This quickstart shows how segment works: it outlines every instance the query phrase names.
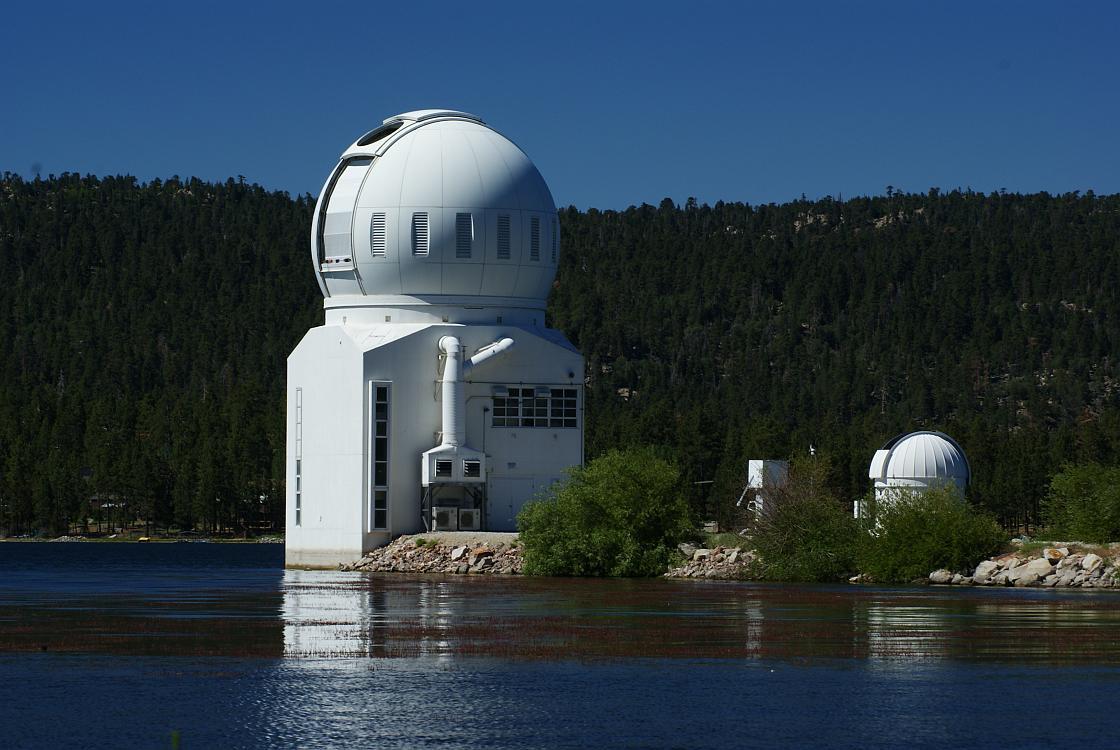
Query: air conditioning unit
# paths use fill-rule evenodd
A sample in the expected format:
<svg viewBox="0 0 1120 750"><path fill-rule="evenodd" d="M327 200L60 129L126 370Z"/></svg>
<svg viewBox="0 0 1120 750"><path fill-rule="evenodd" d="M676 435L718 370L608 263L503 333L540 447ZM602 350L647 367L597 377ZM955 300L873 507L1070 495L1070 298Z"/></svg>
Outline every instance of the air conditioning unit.
<svg viewBox="0 0 1120 750"><path fill-rule="evenodd" d="M459 509L452 507L432 507L431 531L455 531L459 529L458 520Z"/></svg>
<svg viewBox="0 0 1120 750"><path fill-rule="evenodd" d="M480 530L481 524L481 509L471 509L463 508L458 510L458 526L459 530L465 530L476 531Z"/></svg>

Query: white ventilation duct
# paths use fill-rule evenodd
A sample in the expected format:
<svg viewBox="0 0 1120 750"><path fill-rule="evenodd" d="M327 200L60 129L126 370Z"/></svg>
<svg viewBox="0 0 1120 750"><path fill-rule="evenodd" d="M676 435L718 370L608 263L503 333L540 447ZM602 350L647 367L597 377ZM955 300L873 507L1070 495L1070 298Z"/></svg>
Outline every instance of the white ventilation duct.
<svg viewBox="0 0 1120 750"><path fill-rule="evenodd" d="M434 480L454 481L485 481L485 471L481 468L484 455L465 446L465 400L464 377L475 368L508 351L515 343L512 338L505 337L481 349L469 359L464 361L463 346L456 336L443 336L437 345L444 356L444 367L441 382L441 404L442 428L440 444L424 453L422 468L422 483L426 486ZM478 463L478 475L468 477L462 464L467 458ZM437 459L445 465L450 460L450 473L441 472L435 464Z"/></svg>
<svg viewBox="0 0 1120 750"><path fill-rule="evenodd" d="M515 343L512 338L506 337L485 347L464 363L463 358L463 347L456 336L445 336L440 339L439 347L445 356L445 361L442 379L442 435L441 446L459 446L463 444L465 433L465 403L463 378L476 367L509 350Z"/></svg>
<svg viewBox="0 0 1120 750"><path fill-rule="evenodd" d="M462 346L458 338L451 336L445 336L439 340L439 347L445 356L445 361L442 382L442 439L440 445L458 447L465 432L465 423L463 391L463 375Z"/></svg>

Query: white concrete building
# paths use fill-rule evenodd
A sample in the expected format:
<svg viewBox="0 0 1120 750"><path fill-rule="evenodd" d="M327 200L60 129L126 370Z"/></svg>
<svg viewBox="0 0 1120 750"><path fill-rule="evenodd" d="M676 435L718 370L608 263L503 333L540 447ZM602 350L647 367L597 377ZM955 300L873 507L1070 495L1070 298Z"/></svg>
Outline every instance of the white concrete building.
<svg viewBox="0 0 1120 750"><path fill-rule="evenodd" d="M789 462L784 460L764 459L749 459L748 464L747 482L737 502L735 507L743 507L755 514L761 513L764 509L766 496L763 490L780 488L788 482L789 474Z"/></svg>
<svg viewBox="0 0 1120 750"><path fill-rule="evenodd" d="M431 528L513 530L522 505L583 461L583 358L561 333L545 327L545 303L556 272L560 243L556 208L546 183L523 151L471 114L429 109L392 117L347 148L320 194L311 232L312 267L324 296L325 325L311 329L288 358L287 431L286 561L290 565L331 565L355 559L397 535Z"/></svg>
<svg viewBox="0 0 1120 750"><path fill-rule="evenodd" d="M963 497L970 479L970 468L964 451L956 441L944 433L932 431L919 431L893 438L876 452L869 468L869 477L873 482L875 498L878 504L888 503L902 491L921 492L936 487L955 486ZM855 502L854 515L858 518L870 512L860 500Z"/></svg>

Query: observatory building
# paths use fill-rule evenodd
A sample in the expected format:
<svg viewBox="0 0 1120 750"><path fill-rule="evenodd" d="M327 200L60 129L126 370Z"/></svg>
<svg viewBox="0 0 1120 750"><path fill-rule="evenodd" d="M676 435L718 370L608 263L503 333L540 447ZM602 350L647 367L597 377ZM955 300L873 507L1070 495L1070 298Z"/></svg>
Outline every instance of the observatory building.
<svg viewBox="0 0 1120 750"><path fill-rule="evenodd" d="M874 454L869 470L869 478L873 480L876 503L888 503L903 491L922 492L932 488L954 485L963 496L970 479L970 469L964 451L956 441L945 433L930 431L919 431L893 438ZM855 504L854 513L857 519L869 511L858 499Z"/></svg>
<svg viewBox="0 0 1120 750"><path fill-rule="evenodd" d="M292 565L330 566L354 559L402 534L431 530L516 530L516 517L523 504L583 461L583 358L562 333L545 327L545 305L556 271L560 247L557 213L550 191L534 165L518 147L471 114L426 109L392 117L347 148L321 191L312 222L311 248L314 273L324 297L325 323L307 333L288 359L287 406L286 563Z"/></svg>

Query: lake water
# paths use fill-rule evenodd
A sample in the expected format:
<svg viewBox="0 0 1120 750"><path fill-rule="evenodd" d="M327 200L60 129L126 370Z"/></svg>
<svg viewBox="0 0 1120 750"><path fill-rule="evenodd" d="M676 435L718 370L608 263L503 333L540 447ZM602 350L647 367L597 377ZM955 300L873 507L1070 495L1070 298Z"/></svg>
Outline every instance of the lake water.
<svg viewBox="0 0 1120 750"><path fill-rule="evenodd" d="M420 577L283 570L280 545L0 543L0 747L167 748L178 731L182 748L243 747L542 747L837 747L1018 748L1114 744L1120 724L1120 596L1115 592L773 585L661 580L618 581L469 577Z"/></svg>

